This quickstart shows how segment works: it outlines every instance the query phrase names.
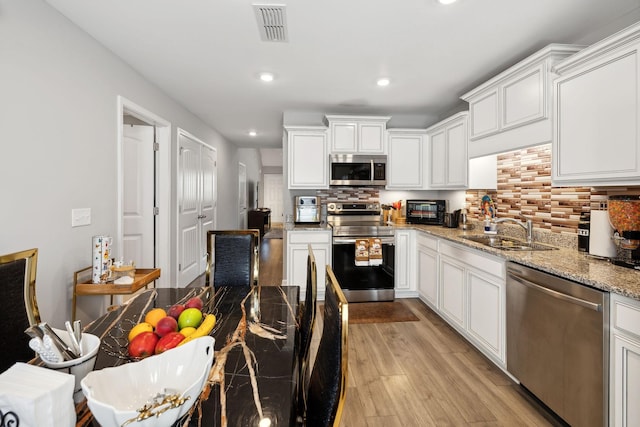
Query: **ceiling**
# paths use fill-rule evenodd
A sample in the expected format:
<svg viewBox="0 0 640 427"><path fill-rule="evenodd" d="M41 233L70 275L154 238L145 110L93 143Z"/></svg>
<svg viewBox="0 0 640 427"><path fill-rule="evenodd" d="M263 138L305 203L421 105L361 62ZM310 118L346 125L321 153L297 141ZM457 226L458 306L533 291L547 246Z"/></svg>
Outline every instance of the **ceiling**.
<svg viewBox="0 0 640 427"><path fill-rule="evenodd" d="M252 3L271 4L267 1L231 0L45 0L52 6L238 147L281 148L283 116L285 112L306 112L334 114L391 114L390 127L425 127L466 106L458 96L550 43L571 43L590 44L640 19L640 0L461 0L447 7L434 0L280 0L277 4L285 4L287 42L262 42ZM258 80L258 73L272 72L276 78L268 84ZM377 87L376 79L387 76L392 82L386 87ZM247 135L250 129L256 130L257 137Z"/></svg>

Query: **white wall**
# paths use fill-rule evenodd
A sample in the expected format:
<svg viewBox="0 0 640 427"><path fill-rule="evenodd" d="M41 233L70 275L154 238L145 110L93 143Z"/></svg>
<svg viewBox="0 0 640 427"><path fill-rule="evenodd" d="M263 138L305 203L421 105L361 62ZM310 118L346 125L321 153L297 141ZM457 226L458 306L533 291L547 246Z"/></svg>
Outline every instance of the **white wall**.
<svg viewBox="0 0 640 427"><path fill-rule="evenodd" d="M91 237L98 234L116 235L116 204L117 194L116 149L118 116L116 111L118 94L170 122L172 126L171 182L175 182L176 166L176 128L181 127L216 148L218 157L219 190L219 206L237 205L237 149L218 134L41 0L0 0L0 124L2 149L0 156L0 187L2 195L0 210L0 254L38 247L37 297L43 320L59 327L70 317L73 272L91 264ZM79 302L80 316L96 317L104 308L105 301L98 297L83 297ZM92 222L90 226L71 228L71 208L92 208ZM218 208L218 227L230 227L237 222L237 214ZM162 191L171 193L172 206L175 205L175 185ZM175 235L172 231L171 260L176 256ZM172 277L176 272L162 270L163 278ZM175 228L175 217L170 222Z"/></svg>

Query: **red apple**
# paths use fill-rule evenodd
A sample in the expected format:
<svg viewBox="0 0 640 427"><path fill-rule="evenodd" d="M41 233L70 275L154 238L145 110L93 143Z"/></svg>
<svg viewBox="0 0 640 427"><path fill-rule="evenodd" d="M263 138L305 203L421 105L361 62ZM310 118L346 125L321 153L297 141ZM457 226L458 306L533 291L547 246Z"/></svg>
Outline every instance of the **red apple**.
<svg viewBox="0 0 640 427"><path fill-rule="evenodd" d="M155 329L155 333L161 338L172 332L178 332L178 323L176 319L170 316L165 317L160 319L157 324Z"/></svg>
<svg viewBox="0 0 640 427"><path fill-rule="evenodd" d="M198 297L191 297L185 304L185 308L197 308L198 310L202 310L203 306L203 301Z"/></svg>
<svg viewBox="0 0 640 427"><path fill-rule="evenodd" d="M161 338L157 343L155 347L155 354L160 354L164 352L177 346L181 342L186 338L179 332L171 332Z"/></svg>
<svg viewBox="0 0 640 427"><path fill-rule="evenodd" d="M177 320L179 316L186 307L182 304L175 304L170 307L167 312L167 315L172 317Z"/></svg>
<svg viewBox="0 0 640 427"><path fill-rule="evenodd" d="M159 340L159 336L153 332L147 331L139 334L135 336L131 342L129 343L128 350L129 355L136 358L144 358L150 356L154 354L156 345Z"/></svg>

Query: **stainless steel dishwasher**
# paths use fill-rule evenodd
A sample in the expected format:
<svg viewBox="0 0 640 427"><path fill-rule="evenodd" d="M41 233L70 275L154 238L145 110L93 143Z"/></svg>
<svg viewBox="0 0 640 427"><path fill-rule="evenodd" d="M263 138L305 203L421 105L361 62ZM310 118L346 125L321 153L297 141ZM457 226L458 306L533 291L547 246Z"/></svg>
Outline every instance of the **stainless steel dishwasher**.
<svg viewBox="0 0 640 427"><path fill-rule="evenodd" d="M559 277L513 263L507 265L507 323L507 369L522 385L571 426L608 426L608 402L609 294Z"/></svg>

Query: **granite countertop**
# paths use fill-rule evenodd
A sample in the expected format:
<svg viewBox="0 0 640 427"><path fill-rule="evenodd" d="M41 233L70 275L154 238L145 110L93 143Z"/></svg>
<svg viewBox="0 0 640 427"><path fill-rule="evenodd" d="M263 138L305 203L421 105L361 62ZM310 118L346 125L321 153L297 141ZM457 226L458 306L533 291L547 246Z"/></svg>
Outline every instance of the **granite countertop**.
<svg viewBox="0 0 640 427"><path fill-rule="evenodd" d="M540 251L510 251L497 249L462 238L462 236L483 234L482 230L477 229L466 231L461 229L421 225L410 224L406 225L396 225L397 228L409 228L417 230L488 253L495 255L507 260L553 274L586 285L602 290L626 296L640 301L640 271L615 265L605 260L598 259L576 250L560 247L556 250Z"/></svg>

